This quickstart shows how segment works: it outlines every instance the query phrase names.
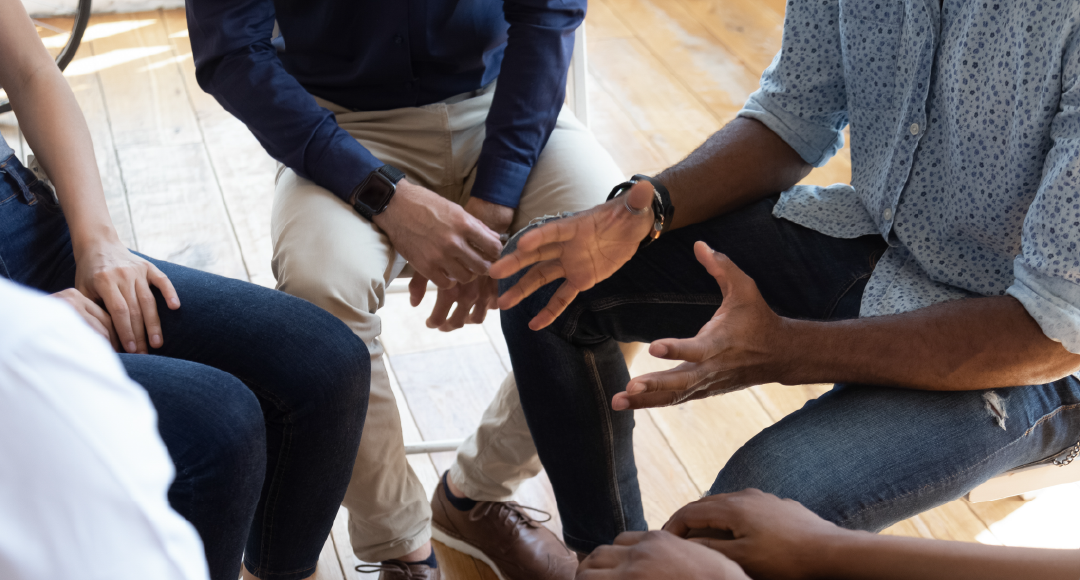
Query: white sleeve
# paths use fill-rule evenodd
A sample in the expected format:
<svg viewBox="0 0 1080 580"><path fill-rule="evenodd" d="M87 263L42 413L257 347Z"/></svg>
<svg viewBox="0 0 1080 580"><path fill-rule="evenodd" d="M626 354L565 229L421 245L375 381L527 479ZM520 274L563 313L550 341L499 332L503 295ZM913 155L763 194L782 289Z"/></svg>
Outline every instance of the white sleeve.
<svg viewBox="0 0 1080 580"><path fill-rule="evenodd" d="M175 472L156 428L156 414L144 390L128 379L110 346L61 301L32 293L0 279L0 578L7 580L74 578L99 580L206 580L208 576L202 545L193 527L168 506L166 494Z"/></svg>

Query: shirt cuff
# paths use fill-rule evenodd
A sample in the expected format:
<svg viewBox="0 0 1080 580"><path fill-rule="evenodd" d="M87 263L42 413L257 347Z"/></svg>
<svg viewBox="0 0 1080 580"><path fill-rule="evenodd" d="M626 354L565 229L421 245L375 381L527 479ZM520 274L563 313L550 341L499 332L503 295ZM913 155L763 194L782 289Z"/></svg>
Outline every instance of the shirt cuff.
<svg viewBox="0 0 1080 580"><path fill-rule="evenodd" d="M1029 314L1039 325L1044 334L1050 339L1060 343L1071 353L1080 354L1080 307L1080 286L1064 279L1047 276L1037 271L1027 264L1022 255L1014 260L1014 283L1005 292L1020 301Z"/></svg>
<svg viewBox="0 0 1080 580"><path fill-rule="evenodd" d="M493 203L517 209L521 195L532 168L528 166L482 154L478 162L477 176L471 191L470 197L475 197Z"/></svg>
<svg viewBox="0 0 1080 580"><path fill-rule="evenodd" d="M843 132L808 122L776 105L761 89L751 94L744 106L737 114L738 117L754 119L762 123L775 133L799 154L805 162L816 167L822 166L834 156L844 144Z"/></svg>
<svg viewBox="0 0 1080 580"><path fill-rule="evenodd" d="M342 139L327 146L314 164L309 164L309 169L315 174L311 175L301 175L326 188L347 203L354 189L372 173L384 164L368 150L346 134L347 139Z"/></svg>

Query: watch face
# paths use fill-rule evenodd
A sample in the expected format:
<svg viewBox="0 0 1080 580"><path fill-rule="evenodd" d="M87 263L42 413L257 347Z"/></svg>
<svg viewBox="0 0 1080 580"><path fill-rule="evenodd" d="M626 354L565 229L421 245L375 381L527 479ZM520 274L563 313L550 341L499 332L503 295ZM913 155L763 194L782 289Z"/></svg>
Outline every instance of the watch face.
<svg viewBox="0 0 1080 580"><path fill-rule="evenodd" d="M372 172L362 185L358 194L355 199L354 204L363 204L372 215L376 215L382 212L388 204L396 188L395 184L386 177L377 172Z"/></svg>

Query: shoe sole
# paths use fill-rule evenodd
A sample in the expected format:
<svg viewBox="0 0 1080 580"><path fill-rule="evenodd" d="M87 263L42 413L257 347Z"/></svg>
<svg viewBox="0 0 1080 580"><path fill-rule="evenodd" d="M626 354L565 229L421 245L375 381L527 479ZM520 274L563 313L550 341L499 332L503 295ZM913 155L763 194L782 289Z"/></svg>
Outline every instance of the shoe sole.
<svg viewBox="0 0 1080 580"><path fill-rule="evenodd" d="M501 580L508 580L495 563L479 549L474 546L442 529L438 525L432 522L432 538L448 547L481 561L490 567L497 577Z"/></svg>

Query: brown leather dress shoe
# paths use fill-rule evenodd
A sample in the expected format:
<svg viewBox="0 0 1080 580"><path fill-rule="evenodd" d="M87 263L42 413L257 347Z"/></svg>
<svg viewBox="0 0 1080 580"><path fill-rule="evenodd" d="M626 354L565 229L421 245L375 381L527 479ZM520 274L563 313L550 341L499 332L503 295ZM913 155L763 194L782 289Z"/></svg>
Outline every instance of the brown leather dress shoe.
<svg viewBox="0 0 1080 580"><path fill-rule="evenodd" d="M433 538L451 548L480 560L489 565L501 580L572 580L576 573L578 563L575 555L548 529L528 515L527 508L513 502L478 502L474 508L466 512L456 509L447 499L444 485L441 480L432 499L432 524Z"/></svg>
<svg viewBox="0 0 1080 580"><path fill-rule="evenodd" d="M399 560L391 560L376 564L362 564L356 567L357 571L366 572L380 571L379 580L440 580L441 573L439 568L432 568L424 564L408 564Z"/></svg>

